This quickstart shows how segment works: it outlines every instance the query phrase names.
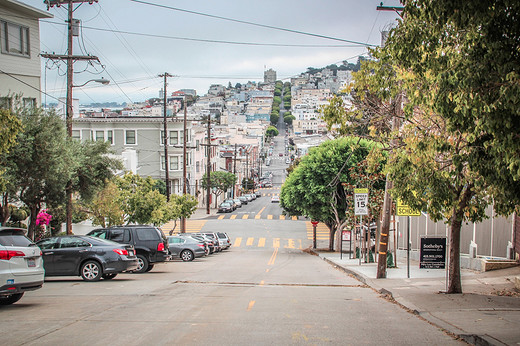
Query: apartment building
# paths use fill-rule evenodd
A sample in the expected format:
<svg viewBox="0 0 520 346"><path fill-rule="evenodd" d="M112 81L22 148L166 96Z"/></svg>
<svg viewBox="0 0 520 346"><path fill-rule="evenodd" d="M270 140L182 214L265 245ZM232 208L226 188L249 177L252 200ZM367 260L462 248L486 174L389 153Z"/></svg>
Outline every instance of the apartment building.
<svg viewBox="0 0 520 346"><path fill-rule="evenodd" d="M0 107L12 108L13 94L21 94L23 105L27 107L41 105L41 72L39 22L40 18L53 18L51 14L14 0L0 0Z"/></svg>

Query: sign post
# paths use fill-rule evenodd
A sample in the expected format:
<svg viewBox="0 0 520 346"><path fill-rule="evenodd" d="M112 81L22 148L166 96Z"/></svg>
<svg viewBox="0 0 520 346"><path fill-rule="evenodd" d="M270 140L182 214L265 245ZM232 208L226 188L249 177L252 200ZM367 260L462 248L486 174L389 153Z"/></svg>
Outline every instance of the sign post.
<svg viewBox="0 0 520 346"><path fill-rule="evenodd" d="M410 230L411 216L420 216L421 212L413 209L408 206L398 199L397 204L397 215L400 216L407 216L407 278L410 278L410 248L411 244L410 239L410 235L411 231Z"/></svg>
<svg viewBox="0 0 520 346"><path fill-rule="evenodd" d="M359 265L361 265L361 257L362 251L361 247L364 243L364 231L362 225L362 215L368 215L368 188L354 188L354 214L360 216L360 231L361 237L360 248Z"/></svg>

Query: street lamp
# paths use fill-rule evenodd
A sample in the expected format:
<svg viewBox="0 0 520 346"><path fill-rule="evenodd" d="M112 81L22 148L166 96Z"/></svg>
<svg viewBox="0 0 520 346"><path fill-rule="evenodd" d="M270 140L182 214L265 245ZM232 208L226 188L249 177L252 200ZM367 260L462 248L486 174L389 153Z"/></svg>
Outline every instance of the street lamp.
<svg viewBox="0 0 520 346"><path fill-rule="evenodd" d="M99 83L105 85L107 85L111 82L107 79L101 78L99 79L93 79L89 80L86 82L80 85L73 85L73 87L82 87L91 82L94 82Z"/></svg>

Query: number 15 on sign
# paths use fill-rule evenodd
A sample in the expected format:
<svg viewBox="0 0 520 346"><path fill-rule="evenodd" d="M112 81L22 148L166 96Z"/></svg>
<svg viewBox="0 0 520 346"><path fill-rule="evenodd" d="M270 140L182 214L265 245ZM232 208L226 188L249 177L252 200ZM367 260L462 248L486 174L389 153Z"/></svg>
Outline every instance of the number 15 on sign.
<svg viewBox="0 0 520 346"><path fill-rule="evenodd" d="M368 188L355 188L354 191L354 209L355 215L368 215Z"/></svg>

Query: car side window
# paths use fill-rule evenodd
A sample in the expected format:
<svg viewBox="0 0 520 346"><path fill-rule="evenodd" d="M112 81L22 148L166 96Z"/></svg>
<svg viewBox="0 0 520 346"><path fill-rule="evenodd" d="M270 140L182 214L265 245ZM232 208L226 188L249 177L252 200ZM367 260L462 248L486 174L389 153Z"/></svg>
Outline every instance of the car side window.
<svg viewBox="0 0 520 346"><path fill-rule="evenodd" d="M129 229L125 229L124 232L123 242L129 243L131 240L131 233Z"/></svg>
<svg viewBox="0 0 520 346"><path fill-rule="evenodd" d="M38 242L37 246L41 249L43 250L50 249L54 249L56 244L56 238L49 238Z"/></svg>
<svg viewBox="0 0 520 346"><path fill-rule="evenodd" d="M122 229L115 229L111 231L110 236L110 240L117 242L122 242L124 239L124 230Z"/></svg>
<svg viewBox="0 0 520 346"><path fill-rule="evenodd" d="M95 237L103 239L107 239L107 231L102 229L100 230L96 230L92 231L91 235Z"/></svg>
<svg viewBox="0 0 520 346"><path fill-rule="evenodd" d="M91 245L87 242L81 239L73 238L62 238L60 242L60 248L68 248L83 247L87 247Z"/></svg>
<svg viewBox="0 0 520 346"><path fill-rule="evenodd" d="M139 228L141 229L136 229L137 237L138 239L143 241L150 240L160 240L159 235L157 231L153 228Z"/></svg>

